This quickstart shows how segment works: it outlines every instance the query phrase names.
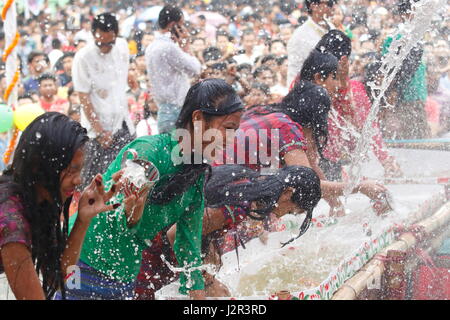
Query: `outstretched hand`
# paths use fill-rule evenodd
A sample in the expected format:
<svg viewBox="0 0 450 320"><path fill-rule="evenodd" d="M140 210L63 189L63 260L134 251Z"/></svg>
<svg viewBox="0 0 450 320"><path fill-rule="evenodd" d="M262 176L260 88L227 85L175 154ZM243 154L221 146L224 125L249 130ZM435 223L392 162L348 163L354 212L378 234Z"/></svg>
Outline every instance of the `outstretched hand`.
<svg viewBox="0 0 450 320"><path fill-rule="evenodd" d="M102 212L109 211L116 209L120 204L105 204L121 189L121 184L119 181L122 175L122 170L112 176L114 183L108 192L105 191L103 183L103 179L101 175L97 174L91 182L89 186L85 188L83 192L79 201L79 205L78 218L84 222L88 223L97 215Z"/></svg>

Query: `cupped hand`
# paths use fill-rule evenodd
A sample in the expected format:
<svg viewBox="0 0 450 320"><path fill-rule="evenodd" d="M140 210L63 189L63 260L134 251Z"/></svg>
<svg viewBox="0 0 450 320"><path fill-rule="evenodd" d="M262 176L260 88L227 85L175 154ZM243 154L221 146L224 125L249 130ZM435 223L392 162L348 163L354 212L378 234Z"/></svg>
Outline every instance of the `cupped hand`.
<svg viewBox="0 0 450 320"><path fill-rule="evenodd" d="M150 186L146 186L146 187L139 191L135 187L128 183L126 183L124 188L124 192L126 197L124 201L125 207L125 212L127 219L127 223L129 227L131 227L138 223L141 218L142 217L148 195L151 188Z"/></svg>
<svg viewBox="0 0 450 320"><path fill-rule="evenodd" d="M122 171L120 171L112 176L114 183L108 192L106 192L103 183L103 179L101 175L97 174L88 186L84 190L80 198L79 203L78 218L82 220L83 222L88 223L97 215L102 212L109 211L116 209L120 204L105 204L120 190L120 183L119 181L122 175Z"/></svg>

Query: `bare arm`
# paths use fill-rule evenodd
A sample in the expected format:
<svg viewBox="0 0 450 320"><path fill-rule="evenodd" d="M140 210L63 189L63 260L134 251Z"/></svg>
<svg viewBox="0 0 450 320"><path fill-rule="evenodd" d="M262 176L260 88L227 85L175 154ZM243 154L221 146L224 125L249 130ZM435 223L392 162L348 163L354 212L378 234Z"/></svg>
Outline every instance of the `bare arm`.
<svg viewBox="0 0 450 320"><path fill-rule="evenodd" d="M318 175L321 180L321 186L323 197L330 205L333 208L338 206L342 208L342 202L336 197L344 195L346 184L342 182L327 181L326 177L321 169L318 165L318 153L316 145L312 135L311 129L305 128L304 131L308 147L307 152L308 160L310 161L311 167ZM380 184L370 181L364 181L353 189L351 193L356 193L360 192L372 199L375 199L388 190Z"/></svg>
<svg viewBox="0 0 450 320"><path fill-rule="evenodd" d="M33 263L30 251L24 244L18 243L8 243L1 248L1 255L6 275L10 286L17 300L45 300L45 295L41 284Z"/></svg>

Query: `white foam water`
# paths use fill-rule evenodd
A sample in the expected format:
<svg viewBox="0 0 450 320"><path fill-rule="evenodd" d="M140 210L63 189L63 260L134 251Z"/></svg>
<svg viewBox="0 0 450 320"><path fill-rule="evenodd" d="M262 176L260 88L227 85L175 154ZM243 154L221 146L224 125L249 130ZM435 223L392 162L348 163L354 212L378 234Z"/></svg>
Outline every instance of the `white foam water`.
<svg viewBox="0 0 450 320"><path fill-rule="evenodd" d="M146 183L147 183L147 179L146 175L145 168L132 160L128 159L125 163L125 167L123 173L123 178L126 179L136 187L139 189Z"/></svg>
<svg viewBox="0 0 450 320"><path fill-rule="evenodd" d="M374 102L367 118L361 134L361 139L359 139L355 150L352 154L350 167L348 172L350 181L344 193L347 197L355 187L360 183L362 176L361 172L370 147L375 128L371 125L377 118L382 99L401 67L408 54L417 43L423 39L424 34L429 30L434 16L441 10L446 7L446 0L420 0L416 2L412 2L413 10L413 17L398 28L397 32L392 36L394 40L392 42L388 52L383 58L380 71L383 73L383 81L379 86L374 83L368 83L374 97Z"/></svg>

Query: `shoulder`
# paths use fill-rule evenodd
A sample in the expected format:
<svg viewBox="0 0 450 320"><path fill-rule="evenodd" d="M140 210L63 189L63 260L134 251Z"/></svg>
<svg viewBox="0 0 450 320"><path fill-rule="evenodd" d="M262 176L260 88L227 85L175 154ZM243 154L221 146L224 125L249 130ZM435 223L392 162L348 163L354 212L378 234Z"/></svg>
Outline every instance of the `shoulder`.
<svg viewBox="0 0 450 320"><path fill-rule="evenodd" d="M167 134L162 134L147 136L143 136L136 139L128 145L127 149L135 149L139 156L153 162L157 165L157 163L169 163L174 143L171 138L171 135L166 133Z"/></svg>

